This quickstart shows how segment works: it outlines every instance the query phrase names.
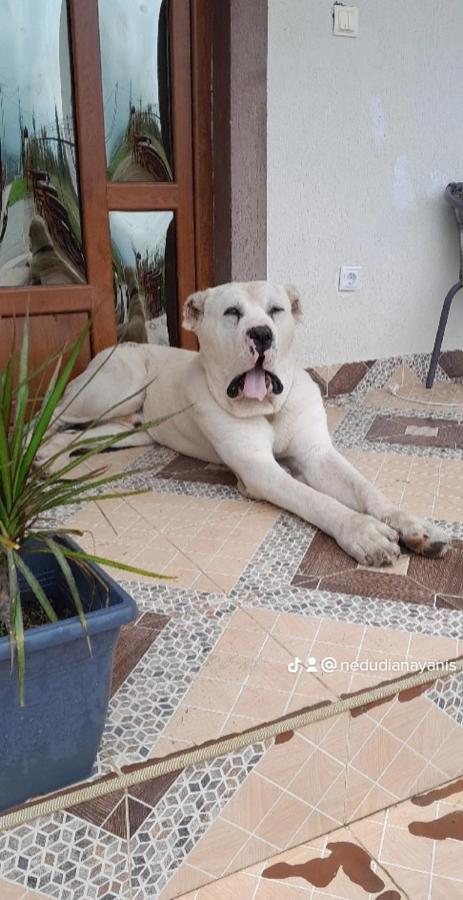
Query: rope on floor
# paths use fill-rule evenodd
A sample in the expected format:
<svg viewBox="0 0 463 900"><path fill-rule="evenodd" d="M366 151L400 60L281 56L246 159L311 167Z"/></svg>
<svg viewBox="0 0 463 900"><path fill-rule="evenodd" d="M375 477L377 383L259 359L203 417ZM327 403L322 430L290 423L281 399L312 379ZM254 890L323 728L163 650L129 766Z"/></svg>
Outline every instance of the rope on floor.
<svg viewBox="0 0 463 900"><path fill-rule="evenodd" d="M174 756L170 755L149 765L141 763L139 768L66 792L50 798L35 802L0 817L0 831L6 831L37 818L57 812L119 790L124 790L141 783L225 755L290 731L295 731L361 707L391 698L402 692L439 680L446 680L463 671L463 657L445 661L454 665L450 672L430 667L418 673L334 702L326 706L309 709L235 735L216 739L180 753Z"/></svg>

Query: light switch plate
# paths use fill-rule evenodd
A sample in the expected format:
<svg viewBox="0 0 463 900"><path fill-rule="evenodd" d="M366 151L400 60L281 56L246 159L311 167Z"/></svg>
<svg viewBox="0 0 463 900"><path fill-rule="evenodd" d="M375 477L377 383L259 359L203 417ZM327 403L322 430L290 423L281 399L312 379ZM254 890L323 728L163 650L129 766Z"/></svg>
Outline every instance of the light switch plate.
<svg viewBox="0 0 463 900"><path fill-rule="evenodd" d="M358 7L352 6L347 6L340 4L335 4L333 8L333 34L337 36L354 37L358 36L359 22L359 11Z"/></svg>

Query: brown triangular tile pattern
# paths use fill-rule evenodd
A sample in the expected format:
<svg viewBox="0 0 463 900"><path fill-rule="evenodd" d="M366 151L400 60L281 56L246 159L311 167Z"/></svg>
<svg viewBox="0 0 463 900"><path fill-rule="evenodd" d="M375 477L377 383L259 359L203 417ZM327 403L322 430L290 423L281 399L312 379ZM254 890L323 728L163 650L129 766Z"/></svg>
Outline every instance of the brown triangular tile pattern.
<svg viewBox="0 0 463 900"><path fill-rule="evenodd" d="M443 608L463 609L463 547L453 547L443 559L434 560L410 554L407 574L395 574L393 568L373 569L359 567L355 561L341 550L333 540L322 532L317 532L309 546L292 581L293 586L309 589L315 588L352 595L406 603L421 604Z"/></svg>
<svg viewBox="0 0 463 900"><path fill-rule="evenodd" d="M458 422L453 422L448 420L428 417L379 415L373 421L365 437L367 441L386 444L397 444L411 446L420 446L457 449L463 447L463 425Z"/></svg>
<svg viewBox="0 0 463 900"><path fill-rule="evenodd" d="M447 375L451 378L463 377L463 351L459 350L455 350L451 351L446 351L440 354L439 363L440 366Z"/></svg>
<svg viewBox="0 0 463 900"><path fill-rule="evenodd" d="M133 624L123 626L115 651L113 663L113 670L111 690L111 696L117 691L160 633L169 620L169 617L153 612L146 612Z"/></svg>
<svg viewBox="0 0 463 900"><path fill-rule="evenodd" d="M306 369L313 379L320 387L323 397L332 399L342 394L350 393L358 386L375 362L375 359L361 362L347 363L340 366L326 367L310 367Z"/></svg>
<svg viewBox="0 0 463 900"><path fill-rule="evenodd" d="M157 478L168 479L172 479L181 482L196 482L217 485L236 486L236 477L232 471L223 465L209 463L184 456L179 455L173 460L172 460L157 473Z"/></svg>
<svg viewBox="0 0 463 900"><path fill-rule="evenodd" d="M111 696L117 691L140 660L156 639L170 618L154 612L148 611L142 614L134 624L127 625L122 628L114 656ZM119 837L125 838L127 829L125 801L123 791L118 791L71 807L70 812L88 822L101 827ZM134 834L175 779L179 773L172 773L134 787L130 791L128 806L130 833Z"/></svg>

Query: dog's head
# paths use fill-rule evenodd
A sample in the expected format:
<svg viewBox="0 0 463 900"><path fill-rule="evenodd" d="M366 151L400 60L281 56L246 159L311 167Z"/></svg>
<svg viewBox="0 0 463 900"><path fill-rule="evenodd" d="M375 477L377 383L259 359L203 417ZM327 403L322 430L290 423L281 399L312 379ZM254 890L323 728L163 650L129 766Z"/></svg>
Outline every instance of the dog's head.
<svg viewBox="0 0 463 900"><path fill-rule="evenodd" d="M52 240L44 219L38 215L34 215L31 219L29 227L29 236L31 252L35 253L43 248L48 246L53 250Z"/></svg>
<svg viewBox="0 0 463 900"><path fill-rule="evenodd" d="M187 300L184 306L184 328L196 332L199 342L201 359L207 375L210 389L219 404L239 416L251 416L259 413L270 414L280 408L291 386L294 372L293 345L295 322L301 313L299 296L295 288L259 281L246 283L234 283L223 285L193 294Z"/></svg>

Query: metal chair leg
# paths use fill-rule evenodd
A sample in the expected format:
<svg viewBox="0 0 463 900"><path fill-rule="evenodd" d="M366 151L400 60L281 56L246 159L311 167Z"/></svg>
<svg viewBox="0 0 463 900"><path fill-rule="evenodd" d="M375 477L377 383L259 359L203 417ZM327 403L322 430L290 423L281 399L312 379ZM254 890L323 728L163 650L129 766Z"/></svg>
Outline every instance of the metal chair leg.
<svg viewBox="0 0 463 900"><path fill-rule="evenodd" d="M426 388L431 388L433 384L438 361L449 314L452 301L459 290L463 288L463 281L459 281L458 283L454 284L447 294L445 298L440 318L430 364L426 382Z"/></svg>

